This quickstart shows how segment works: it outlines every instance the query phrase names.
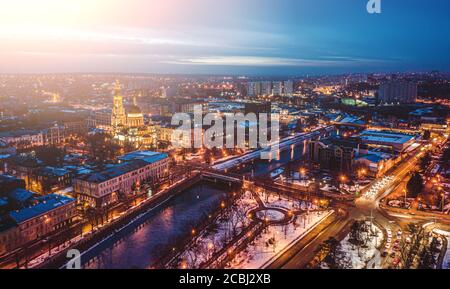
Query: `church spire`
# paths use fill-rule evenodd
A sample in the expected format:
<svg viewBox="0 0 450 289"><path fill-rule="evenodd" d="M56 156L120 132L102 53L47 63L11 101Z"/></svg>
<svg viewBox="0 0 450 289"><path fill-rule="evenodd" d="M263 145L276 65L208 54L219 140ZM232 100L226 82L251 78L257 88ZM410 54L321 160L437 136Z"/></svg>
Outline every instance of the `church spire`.
<svg viewBox="0 0 450 289"><path fill-rule="evenodd" d="M121 95L121 86L118 80L116 80L114 90L114 97L112 115L112 126L116 128L121 125L125 125L126 123L126 117L125 110L123 104L123 99Z"/></svg>
<svg viewBox="0 0 450 289"><path fill-rule="evenodd" d="M114 89L114 95L116 96L120 95L121 91L121 85L119 81L119 80L116 79Z"/></svg>

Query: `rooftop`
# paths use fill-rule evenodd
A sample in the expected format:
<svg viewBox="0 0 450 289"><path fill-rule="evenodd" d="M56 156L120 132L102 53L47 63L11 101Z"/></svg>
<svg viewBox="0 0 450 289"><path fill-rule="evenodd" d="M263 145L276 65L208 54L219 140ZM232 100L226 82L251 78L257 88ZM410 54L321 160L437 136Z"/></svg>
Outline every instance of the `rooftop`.
<svg viewBox="0 0 450 289"><path fill-rule="evenodd" d="M64 176L70 172L65 169L61 168L50 167L46 167L41 169L40 168L39 173L40 175L51 176L61 177Z"/></svg>
<svg viewBox="0 0 450 289"><path fill-rule="evenodd" d="M168 157L167 153L162 153L150 151L136 151L124 155L119 157L118 159L123 162L135 160L142 160L148 163L154 163L164 159Z"/></svg>
<svg viewBox="0 0 450 289"><path fill-rule="evenodd" d="M22 130L17 130L4 132L0 132L0 138L7 137L18 137L28 135L36 135L40 133L40 131L36 130L28 130L24 129Z"/></svg>
<svg viewBox="0 0 450 289"><path fill-rule="evenodd" d="M363 155L359 156L358 159L362 158L365 159L369 160L370 162L377 163L382 162L380 161L391 159L393 156L390 154L380 152L370 151L368 152L370 153Z"/></svg>
<svg viewBox="0 0 450 289"><path fill-rule="evenodd" d="M21 188L17 188L15 189L9 193L9 197L14 200L20 202L24 202L32 198L33 194L33 193L27 190Z"/></svg>
<svg viewBox="0 0 450 289"><path fill-rule="evenodd" d="M52 194L42 197L36 198L37 204L32 206L15 211L9 213L10 217L18 224L19 224L30 219L44 214L59 207L63 206L72 202L75 202L75 199L63 196Z"/></svg>
<svg viewBox="0 0 450 289"><path fill-rule="evenodd" d="M82 175L78 179L90 182L97 183L101 183L114 178L132 171L134 171L153 163L160 161L168 157L167 153L163 153L148 151L136 151L124 155L118 158L122 163L110 165L105 169L101 171L90 174Z"/></svg>
<svg viewBox="0 0 450 289"><path fill-rule="evenodd" d="M125 174L129 172L137 170L149 164L147 161L141 160L133 160L131 161L120 164L116 164L109 167L102 171L96 172L78 177L78 179L93 183L102 183L109 180Z"/></svg>
<svg viewBox="0 0 450 289"><path fill-rule="evenodd" d="M3 206L4 206L8 205L8 201L6 199L2 198L0 198L0 207Z"/></svg>
<svg viewBox="0 0 450 289"><path fill-rule="evenodd" d="M369 141L386 142L399 144L403 144L408 142L414 139L414 136L406 134L395 133L391 132L381 131L368 130L361 132L362 133L358 136L363 140Z"/></svg>

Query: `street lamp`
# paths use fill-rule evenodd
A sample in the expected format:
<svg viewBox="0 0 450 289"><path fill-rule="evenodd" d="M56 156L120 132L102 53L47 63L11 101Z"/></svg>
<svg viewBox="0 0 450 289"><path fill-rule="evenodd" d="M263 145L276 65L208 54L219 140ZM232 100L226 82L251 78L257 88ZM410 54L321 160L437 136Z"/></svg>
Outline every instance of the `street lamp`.
<svg viewBox="0 0 450 289"><path fill-rule="evenodd" d="M347 179L348 178L344 175L341 175L339 179L340 179L341 185L340 183L341 188L343 188L345 183L346 183Z"/></svg>
<svg viewBox="0 0 450 289"><path fill-rule="evenodd" d="M358 172L358 174L360 178L364 178L367 173L366 169L360 169Z"/></svg>
<svg viewBox="0 0 450 289"><path fill-rule="evenodd" d="M306 169L305 168L301 168L300 171L300 173L303 177L306 173Z"/></svg>

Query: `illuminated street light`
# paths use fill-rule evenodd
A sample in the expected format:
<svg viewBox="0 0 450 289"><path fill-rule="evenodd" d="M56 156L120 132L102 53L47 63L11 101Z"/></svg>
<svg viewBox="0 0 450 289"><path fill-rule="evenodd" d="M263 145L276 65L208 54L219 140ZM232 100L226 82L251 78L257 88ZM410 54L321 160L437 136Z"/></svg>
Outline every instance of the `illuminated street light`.
<svg viewBox="0 0 450 289"><path fill-rule="evenodd" d="M305 168L301 168L300 171L300 173L303 177L306 173L306 169Z"/></svg>

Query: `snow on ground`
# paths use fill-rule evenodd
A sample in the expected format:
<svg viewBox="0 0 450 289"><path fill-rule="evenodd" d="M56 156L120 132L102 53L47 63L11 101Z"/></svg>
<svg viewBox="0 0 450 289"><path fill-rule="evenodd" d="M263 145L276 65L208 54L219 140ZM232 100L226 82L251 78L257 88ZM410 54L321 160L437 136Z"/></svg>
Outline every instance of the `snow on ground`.
<svg viewBox="0 0 450 289"><path fill-rule="evenodd" d="M44 253L29 262L28 265L29 268L33 268L37 266L48 259L50 257L55 255L59 253L80 241L82 237L78 235L69 241L64 243L57 247L51 249L51 250Z"/></svg>
<svg viewBox="0 0 450 289"><path fill-rule="evenodd" d="M439 229L434 229L433 232L437 234L443 235L447 240L447 248L446 253L443 260L442 268L445 269L450 269L450 232L441 230Z"/></svg>
<svg viewBox="0 0 450 289"><path fill-rule="evenodd" d="M308 216L305 214L297 218L296 223L292 222L284 226L270 226L248 246L245 250L240 253L228 264L227 268L240 269L257 269L266 267L277 258L317 225L324 219L332 213L332 211L324 211L320 212L311 212Z"/></svg>
<svg viewBox="0 0 450 289"><path fill-rule="evenodd" d="M233 236L233 228L235 228L235 236L242 232L242 230L248 226L251 220L248 218L247 214L251 209L256 208L258 204L250 192L246 192L237 200L235 208L231 213L224 217L216 219L214 228L200 232L199 237L197 238L179 255L180 259L184 261L187 268L199 268L202 263L210 259L213 253L222 249L230 240Z"/></svg>
<svg viewBox="0 0 450 289"><path fill-rule="evenodd" d="M303 180L297 177L297 179L296 180L294 175L294 179L287 178L282 175L278 177L274 180L277 182L288 184L292 184L298 186L307 187L311 185L312 183L312 181L308 180Z"/></svg>
<svg viewBox="0 0 450 289"><path fill-rule="evenodd" d="M279 221L284 219L285 215L282 212L274 210L267 209L267 210L258 211L256 214L257 218L261 220L275 221Z"/></svg>
<svg viewBox="0 0 450 289"><path fill-rule="evenodd" d="M347 235L345 239L341 241L342 251L347 253L351 259L352 263L352 269L361 269L366 267L367 262L374 258L377 250L377 247L381 246L383 239L383 233L377 226L373 225L371 231L376 233L376 237L371 235L368 233L362 233L363 237L368 237L367 248L363 248L360 246L358 251L358 247L353 245L349 243L350 235L351 234Z"/></svg>
<svg viewBox="0 0 450 289"><path fill-rule="evenodd" d="M268 208L277 208L285 210L286 212L304 210L305 214L295 217L295 224L292 222L285 226L278 225L271 226L260 235L253 244L250 244L248 248L236 256L234 260L228 265L232 268L258 268L266 266L291 246L325 218L330 215L332 211L311 212L307 215L306 210L316 210L317 206L303 201L291 200L285 197L270 193L259 193L260 198ZM222 249L230 240L231 235L230 231L234 225L237 229L236 234L239 234L244 228L248 226L250 221L247 217L248 212L253 209L259 207L251 192L247 192L237 200L236 213L230 214L229 218L220 218L215 221L215 226L214 230L203 230L199 235L179 256L182 261L187 268L197 268L204 262L211 258L214 253ZM278 211L269 209L258 213L272 220L283 219L284 214Z"/></svg>
<svg viewBox="0 0 450 289"><path fill-rule="evenodd" d="M269 207L278 208L289 210L314 210L318 208L314 204L303 201L296 200L292 200L284 196L279 196L275 194L271 193L266 193L262 192L264 193L259 193L259 195L265 206Z"/></svg>

